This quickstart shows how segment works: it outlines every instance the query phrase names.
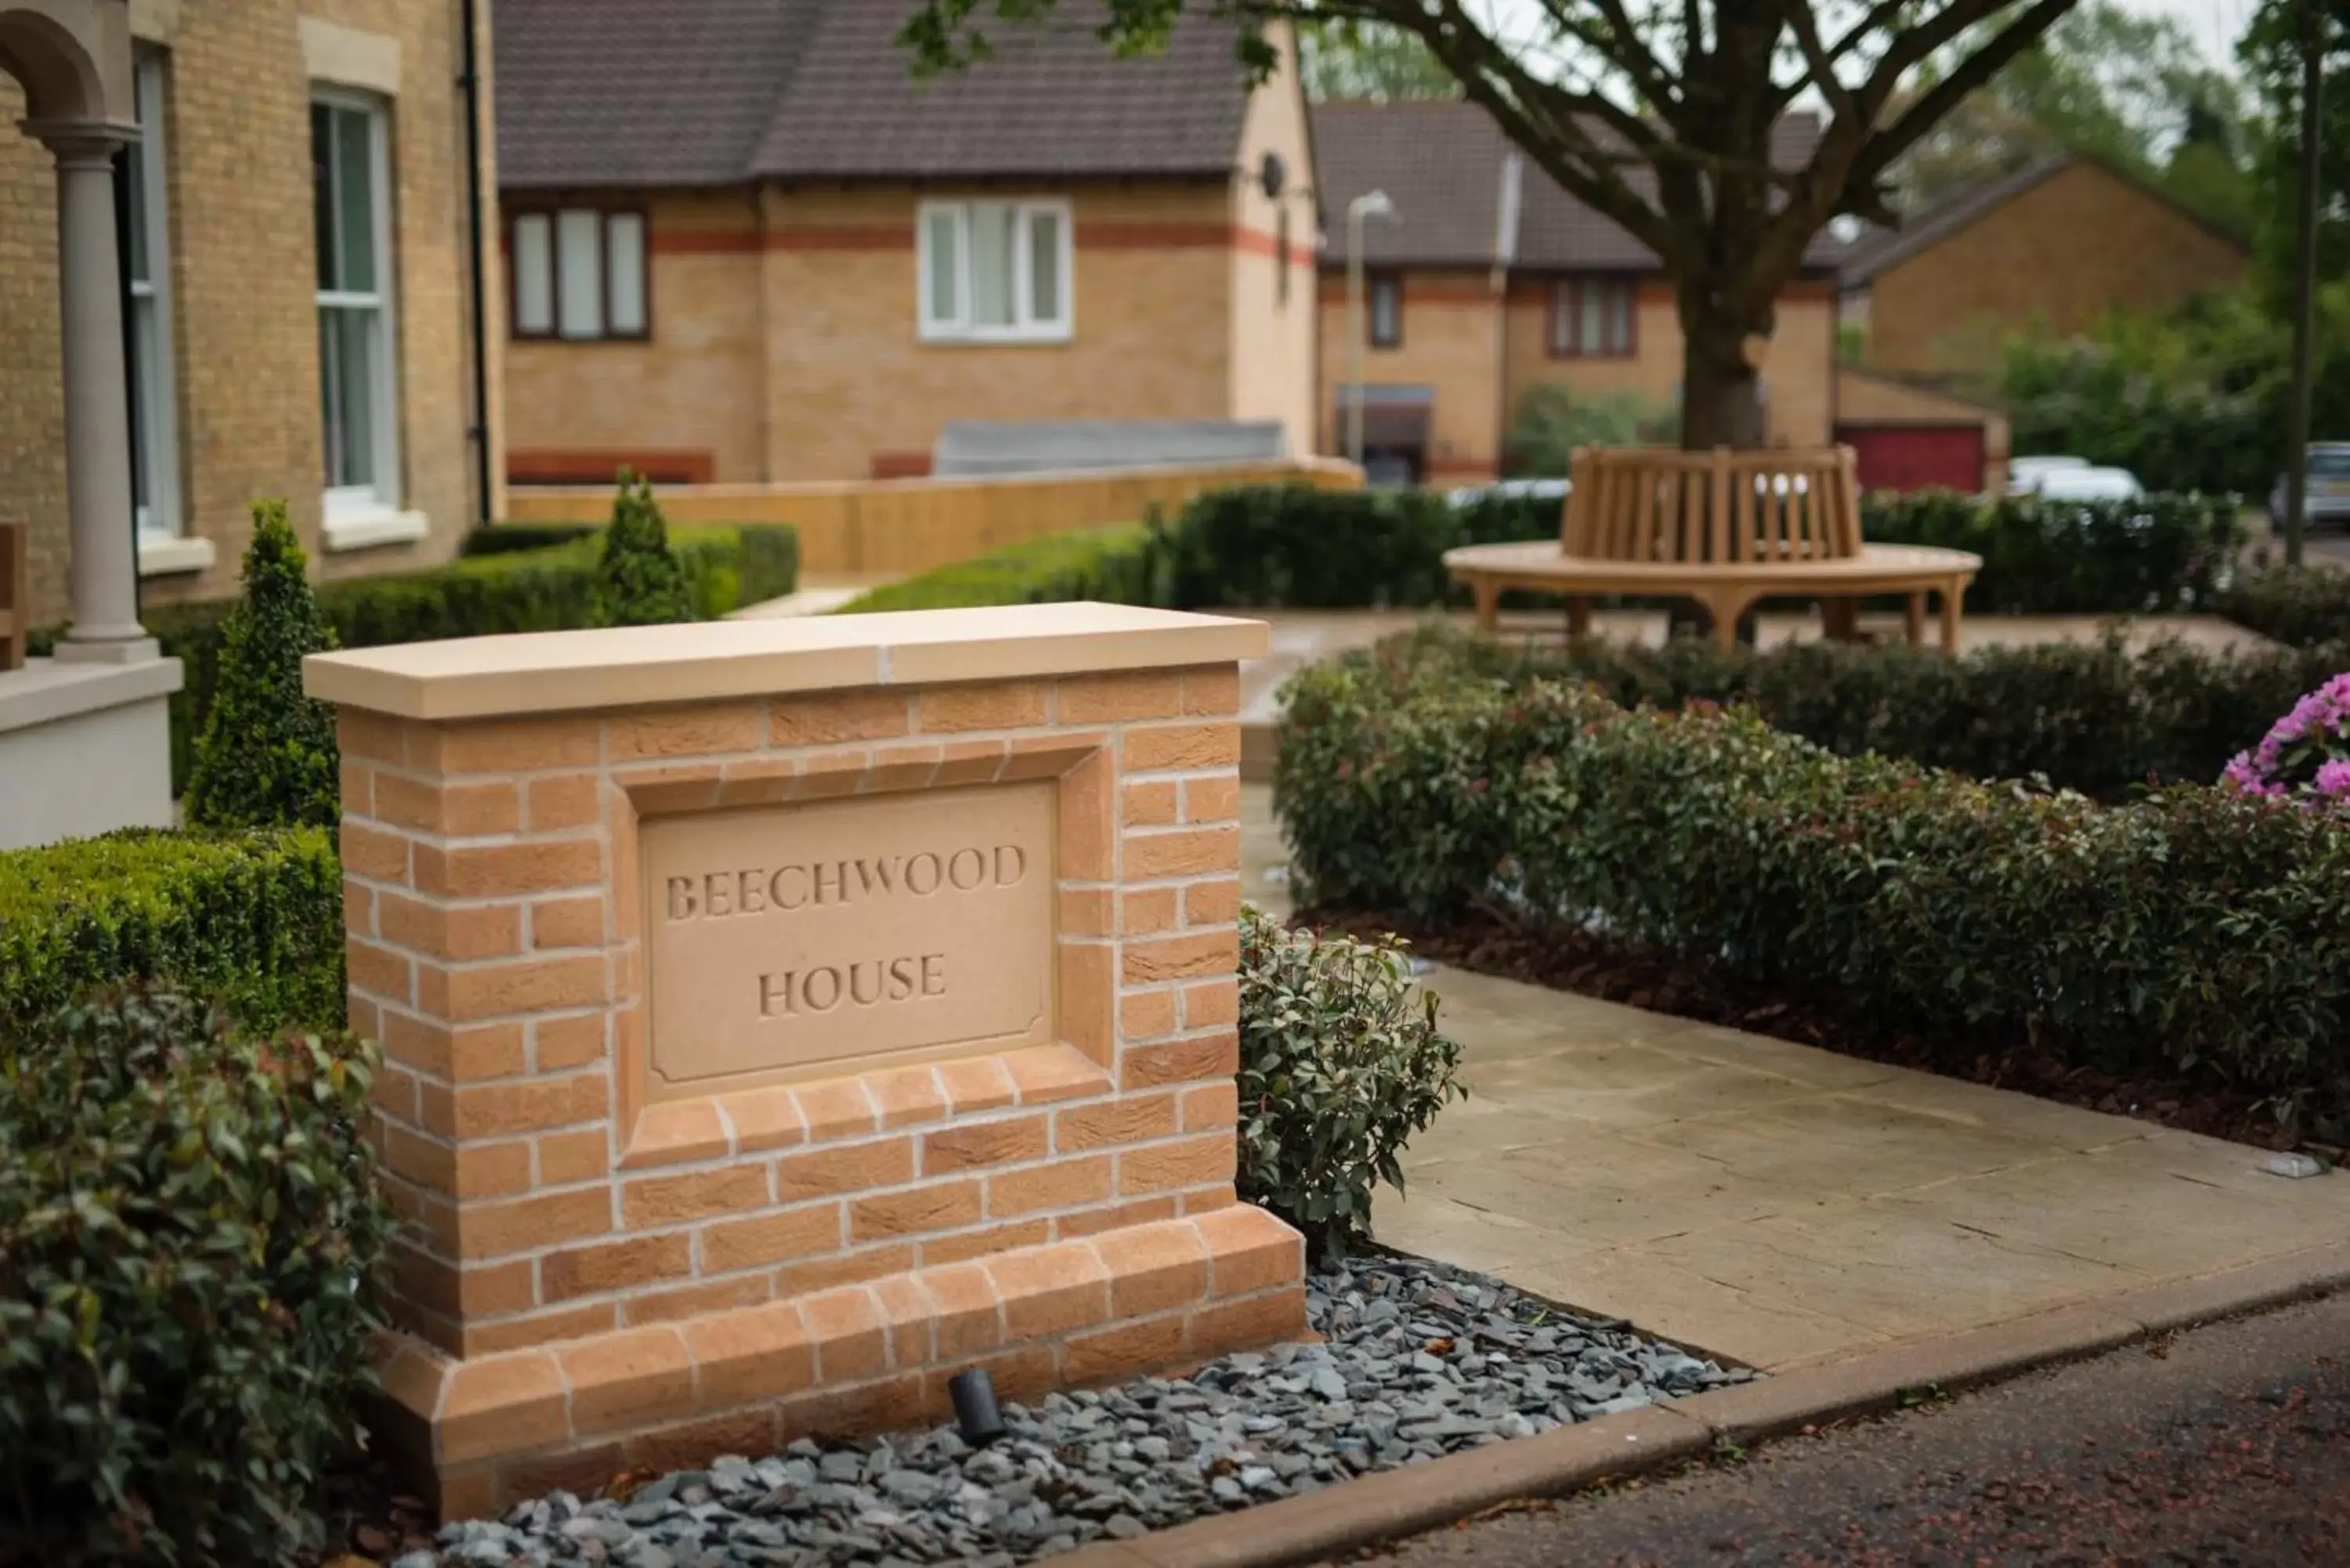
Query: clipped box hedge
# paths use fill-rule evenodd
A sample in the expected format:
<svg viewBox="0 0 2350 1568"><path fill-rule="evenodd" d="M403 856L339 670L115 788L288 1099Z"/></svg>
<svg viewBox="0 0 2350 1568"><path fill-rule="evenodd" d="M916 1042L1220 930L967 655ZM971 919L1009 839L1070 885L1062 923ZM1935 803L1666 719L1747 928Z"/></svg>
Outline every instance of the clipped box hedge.
<svg viewBox="0 0 2350 1568"><path fill-rule="evenodd" d="M435 568L318 584L318 607L346 649L486 635L568 629L588 626L601 530L583 525L501 524L475 533L463 557ZM670 533L698 613L708 619L795 590L798 573L797 533L785 525L678 527ZM193 745L210 709L224 628L234 598L160 607L142 612L143 623L165 653L184 661L184 687L171 698L173 790L186 785ZM45 652L62 633L62 627L36 631L34 652ZM509 531L528 547L505 548ZM483 535L501 535L499 545L481 543ZM550 545L549 535L569 535Z"/></svg>
<svg viewBox="0 0 2350 1568"><path fill-rule="evenodd" d="M2222 597L2220 608L2229 618L2291 647L2314 647L2329 643L2350 644L2350 571L2334 568L2274 566L2242 576Z"/></svg>
<svg viewBox="0 0 2350 1568"><path fill-rule="evenodd" d="M1290 686L1274 794L1305 899L1441 921L1478 904L1683 955L1840 1012L1861 1028L1913 1032L1938 1043L1956 1066L1993 1043L2028 1042L2054 1057L2120 1072L2210 1073L2266 1096L2322 1129L2350 1124L2350 834L2337 815L2204 787L2178 786L2118 807L1873 755L1843 757L1738 710L1627 711L1580 680L1492 680L1362 657L1305 671Z"/></svg>
<svg viewBox="0 0 2350 1568"><path fill-rule="evenodd" d="M1035 537L868 591L842 606L837 613L859 613L1084 600L1149 605L1162 603L1163 596L1153 580L1155 556L1153 527L1148 524L1126 524Z"/></svg>
<svg viewBox="0 0 2350 1568"><path fill-rule="evenodd" d="M217 834L136 830L0 854L0 1024L23 1024L98 990L154 980L226 1005L255 1028L338 1026L345 1011L342 874L331 834L314 828Z"/></svg>
<svg viewBox="0 0 2350 1568"><path fill-rule="evenodd" d="M2260 739L2277 714L2350 662L2350 641L2314 648L2212 651L2173 639L2134 651L2116 628L2097 641L1979 649L1954 659L1934 650L1810 643L1723 650L1706 639L1678 638L1659 648L1590 639L1560 649L1503 644L1444 626L1430 626L1388 639L1375 657L1426 682L1448 671L1520 683L1557 677L1589 681L1621 705L1675 709L1703 701L1751 704L1772 724L1846 756L1878 752L1985 778L2042 779L2102 799L2122 799L2150 782L2214 784L2230 757Z"/></svg>
<svg viewBox="0 0 2350 1568"><path fill-rule="evenodd" d="M1870 542L1937 545L1977 553L1985 564L1966 595L1969 611L2005 614L2134 614L2211 609L2230 582L2246 538L2237 496L2161 493L2127 502L2053 502L2023 494L1993 499L1941 490L1903 494L1871 493L1862 503L1863 535Z"/></svg>

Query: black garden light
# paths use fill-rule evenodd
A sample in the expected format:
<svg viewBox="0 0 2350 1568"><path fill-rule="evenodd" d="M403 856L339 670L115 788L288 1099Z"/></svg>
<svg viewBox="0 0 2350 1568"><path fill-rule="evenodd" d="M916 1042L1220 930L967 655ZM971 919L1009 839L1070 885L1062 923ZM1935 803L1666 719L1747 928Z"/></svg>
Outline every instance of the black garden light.
<svg viewBox="0 0 2350 1568"><path fill-rule="evenodd" d="M983 1369L973 1368L956 1375L949 1381L949 1393L957 1419L960 1437L975 1447L983 1447L1003 1436L1005 1429L989 1373Z"/></svg>

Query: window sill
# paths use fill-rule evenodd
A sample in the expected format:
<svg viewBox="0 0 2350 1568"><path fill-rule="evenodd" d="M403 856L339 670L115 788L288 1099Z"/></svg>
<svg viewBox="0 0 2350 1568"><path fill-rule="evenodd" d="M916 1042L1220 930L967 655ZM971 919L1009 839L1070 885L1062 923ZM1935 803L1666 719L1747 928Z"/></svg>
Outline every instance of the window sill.
<svg viewBox="0 0 2350 1568"><path fill-rule="evenodd" d="M1066 346L1073 341L1073 330L1059 330L1016 333L962 333L948 331L925 331L919 335L919 341L925 346L957 348L1028 347Z"/></svg>
<svg viewBox="0 0 2350 1568"><path fill-rule="evenodd" d="M218 556L213 542L203 537L155 535L141 535L137 541L138 575L142 578L163 576L199 573L211 567Z"/></svg>
<svg viewBox="0 0 2350 1568"><path fill-rule="evenodd" d="M412 543L426 538L431 527L429 517L420 511L377 510L338 516L329 513L322 526L322 546L327 552L340 552Z"/></svg>

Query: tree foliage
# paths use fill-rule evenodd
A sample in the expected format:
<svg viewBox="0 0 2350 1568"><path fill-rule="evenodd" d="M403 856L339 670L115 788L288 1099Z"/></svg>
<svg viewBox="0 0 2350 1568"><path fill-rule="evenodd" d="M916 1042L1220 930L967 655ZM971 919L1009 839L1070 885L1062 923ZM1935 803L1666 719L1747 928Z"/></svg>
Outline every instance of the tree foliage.
<svg viewBox="0 0 2350 1568"><path fill-rule="evenodd" d="M1156 49L1185 12L1233 22L1241 59L1261 76L1279 58L1264 24L1377 23L1415 38L1540 171L1651 250L1677 292L1684 339L1685 443L1756 445L1762 438L1760 368L1781 291L1797 274L1813 236L1839 214L1893 223L1893 165L1995 74L2033 47L2079 0L1546 0L1503 10L1457 0L920 0L899 36L918 70L953 69L987 57L1000 31L1062 11L1087 16L1116 51ZM1789 167L1773 132L1792 111L1815 105L1823 130L1805 161Z"/></svg>
<svg viewBox="0 0 2350 1568"><path fill-rule="evenodd" d="M303 695L301 666L305 655L334 649L338 645L307 578L306 556L293 531L284 501L265 501L254 505L255 532L243 563L243 595L224 627L212 706L200 738L183 804L190 826L208 827L332 826L339 821L338 752L333 709Z"/></svg>
<svg viewBox="0 0 2350 1568"><path fill-rule="evenodd" d="M1342 100L1384 102L1458 99L1461 94L1459 81L1413 35L1372 22L1332 21L1300 33L1302 75L1309 97L1317 102Z"/></svg>

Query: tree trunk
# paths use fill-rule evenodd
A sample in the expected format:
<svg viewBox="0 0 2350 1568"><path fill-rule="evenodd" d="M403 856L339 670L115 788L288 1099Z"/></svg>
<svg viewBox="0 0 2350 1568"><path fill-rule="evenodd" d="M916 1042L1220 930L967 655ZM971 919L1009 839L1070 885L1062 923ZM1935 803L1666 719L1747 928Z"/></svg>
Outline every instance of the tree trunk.
<svg viewBox="0 0 2350 1568"><path fill-rule="evenodd" d="M1679 311L1684 339L1680 446L1687 451L1762 446L1765 438L1760 366L1774 324L1769 308L1755 313L1737 307L1729 289L1702 279L1684 283L1679 291Z"/></svg>

